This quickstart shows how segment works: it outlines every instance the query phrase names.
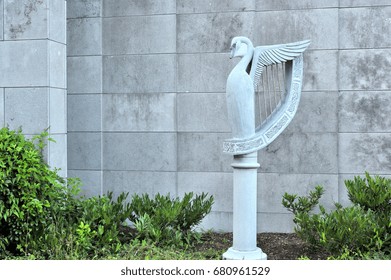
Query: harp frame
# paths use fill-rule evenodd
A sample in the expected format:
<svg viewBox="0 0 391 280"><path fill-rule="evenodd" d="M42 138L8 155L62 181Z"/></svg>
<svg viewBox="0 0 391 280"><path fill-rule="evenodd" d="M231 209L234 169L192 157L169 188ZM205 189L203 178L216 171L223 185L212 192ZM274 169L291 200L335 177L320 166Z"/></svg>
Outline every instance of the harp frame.
<svg viewBox="0 0 391 280"><path fill-rule="evenodd" d="M300 55L291 60L288 60L285 65L285 76L286 90L287 92L285 98L281 102L280 106L274 111L271 114L265 121L256 127L254 135L243 139L228 139L223 142L223 152L232 155L242 155L251 153L259 150L267 146L277 138L290 123L295 115L298 107L301 96L302 81L303 73L303 54Z"/></svg>

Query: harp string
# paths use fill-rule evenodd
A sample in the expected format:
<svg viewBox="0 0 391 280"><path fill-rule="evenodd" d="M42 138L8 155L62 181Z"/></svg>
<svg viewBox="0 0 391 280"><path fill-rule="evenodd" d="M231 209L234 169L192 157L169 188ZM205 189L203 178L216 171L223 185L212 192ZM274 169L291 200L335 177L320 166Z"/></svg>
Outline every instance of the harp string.
<svg viewBox="0 0 391 280"><path fill-rule="evenodd" d="M282 65L282 80L283 80L282 82L284 91L283 94L283 98L285 97L286 91L286 66L284 62Z"/></svg>
<svg viewBox="0 0 391 280"><path fill-rule="evenodd" d="M268 79L269 85L267 97L269 106L268 118L273 110L272 96L273 88L272 70L272 65L267 67L268 71Z"/></svg>
<svg viewBox="0 0 391 280"><path fill-rule="evenodd" d="M265 118L266 120L267 114L267 104L265 94L266 96L267 80L266 75L264 75L262 76L263 80L263 90L262 94L263 100L262 99L264 106L264 110ZM266 71L266 66L265 68L265 73Z"/></svg>
<svg viewBox="0 0 391 280"><path fill-rule="evenodd" d="M281 104L282 97L283 97L281 89L281 81L280 74L281 76L280 69L280 65L277 64L277 80L278 88L278 92L280 96L280 100L279 104ZM282 63L281 66L282 68Z"/></svg>
<svg viewBox="0 0 391 280"><path fill-rule="evenodd" d="M286 93L285 66L285 62L280 64L275 64L264 67L256 89L255 99L256 119L256 126L258 126L267 120L273 113L276 109L280 107L285 97Z"/></svg>
<svg viewBox="0 0 391 280"><path fill-rule="evenodd" d="M271 78L273 82L273 93L274 105L274 109L277 108L277 104L276 91L277 90L276 83L275 74L276 64L273 64L271 67Z"/></svg>

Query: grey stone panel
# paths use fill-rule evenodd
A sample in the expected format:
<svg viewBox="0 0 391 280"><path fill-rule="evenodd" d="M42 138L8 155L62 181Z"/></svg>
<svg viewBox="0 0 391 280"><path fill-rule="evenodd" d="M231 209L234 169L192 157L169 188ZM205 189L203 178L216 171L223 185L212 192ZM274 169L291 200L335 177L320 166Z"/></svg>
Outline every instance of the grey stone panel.
<svg viewBox="0 0 391 280"><path fill-rule="evenodd" d="M387 90L391 88L390 71L391 73L391 49L366 49L364 50L341 50L339 53L339 82L340 90L373 90L371 91L380 90Z"/></svg>
<svg viewBox="0 0 391 280"><path fill-rule="evenodd" d="M50 117L49 121L50 125L50 133L59 134L63 133L66 134L67 132L67 126L66 122L67 122L66 99L67 97L66 90L54 88L49 88L49 111Z"/></svg>
<svg viewBox="0 0 391 280"><path fill-rule="evenodd" d="M159 15L155 16L139 16L127 17L107 18L103 19L103 53L107 55L128 54L140 54L163 53L175 53L176 49L176 19L175 15Z"/></svg>
<svg viewBox="0 0 391 280"><path fill-rule="evenodd" d="M213 196L215 200L211 211L224 212L232 212L233 206L233 186L232 188L233 180L232 173L214 172L178 172L178 195L182 197L186 193L193 192L196 194L200 194L203 192Z"/></svg>
<svg viewBox="0 0 391 280"><path fill-rule="evenodd" d="M103 131L117 131L121 132L130 131L159 131L172 132L176 131L175 115L176 109L176 94L172 93L156 93L144 94L105 94L103 97Z"/></svg>
<svg viewBox="0 0 391 280"><path fill-rule="evenodd" d="M103 193L109 191L113 191L114 195L118 195L123 192L129 193L128 199L130 200L132 195L137 194L139 195L146 194L153 196L159 193L163 195L170 194L176 197L176 173L174 172L139 171L104 171L103 176L104 188Z"/></svg>
<svg viewBox="0 0 391 280"><path fill-rule="evenodd" d="M101 147L102 137L100 133L89 133L85 132L81 133L68 132L68 169L89 170L101 170Z"/></svg>
<svg viewBox="0 0 391 280"><path fill-rule="evenodd" d="M103 133L104 152L103 165L105 170L116 171L126 170L133 171L176 171L177 164L176 163L176 133Z"/></svg>
<svg viewBox="0 0 391 280"><path fill-rule="evenodd" d="M0 41L0 87L13 87L36 86L48 86L48 44L47 40L33 40L29 41Z"/></svg>
<svg viewBox="0 0 391 280"><path fill-rule="evenodd" d="M339 132L390 132L391 128L390 109L389 105L391 102L391 92L387 91L376 91L372 92L364 91L348 91L339 93Z"/></svg>
<svg viewBox="0 0 391 280"><path fill-rule="evenodd" d="M275 232L290 233L294 232L293 214L288 213L284 214L278 213L257 213L257 233L266 232ZM233 232L233 217L232 212L221 212L213 211L205 217L202 222L200 226L201 229L207 230L211 229L218 232ZM261 249L263 244L260 244Z"/></svg>
<svg viewBox="0 0 391 280"><path fill-rule="evenodd" d="M4 39L8 40L23 39L41 39L48 38L49 33L48 26L48 17L47 10L49 6L48 0L36 0L30 1L26 0L20 1L8 0L4 0Z"/></svg>
<svg viewBox="0 0 391 280"><path fill-rule="evenodd" d="M4 1L2 0L0 0L0 40L3 40L4 36L3 28L4 14L3 10L4 6L3 7Z"/></svg>
<svg viewBox="0 0 391 280"><path fill-rule="evenodd" d="M5 88L5 125L9 125L10 129L17 129L21 126L24 134L40 134L45 129L49 127L49 88Z"/></svg>
<svg viewBox="0 0 391 280"><path fill-rule="evenodd" d="M102 14L102 2L106 2L106 0L105 1L99 0L68 0L67 3L67 17L70 18L96 17L100 17Z"/></svg>
<svg viewBox="0 0 391 280"><path fill-rule="evenodd" d="M339 197L338 202L345 206L349 206L353 204L351 202L349 199L347 189L345 185L345 180L353 180L355 176L364 176L364 174L340 174L339 177Z"/></svg>
<svg viewBox="0 0 391 280"><path fill-rule="evenodd" d="M362 174L366 171L372 174L391 174L391 133L339 133L339 169L340 173Z"/></svg>
<svg viewBox="0 0 391 280"><path fill-rule="evenodd" d="M228 119L226 101L226 96L224 93L220 94L198 93L184 93L182 94L178 94L177 99L177 109L178 131L183 132L230 132L231 129L228 123Z"/></svg>
<svg viewBox="0 0 391 280"><path fill-rule="evenodd" d="M231 137L231 133L178 133L178 170L181 171L227 172L232 172L231 166L232 160L232 156L223 154L222 149L222 142L226 139Z"/></svg>
<svg viewBox="0 0 391 280"><path fill-rule="evenodd" d="M101 131L101 121L102 117L101 108L101 101L102 97L98 94L82 94L78 95L68 95L68 131Z"/></svg>
<svg viewBox="0 0 391 280"><path fill-rule="evenodd" d="M76 19L68 19L67 24L67 56L90 55L102 55L102 18L78 18Z"/></svg>
<svg viewBox="0 0 391 280"><path fill-rule="evenodd" d="M298 132L309 133L320 132L318 133L331 132L338 132L338 92L332 92L334 91L326 92L318 91L316 92L302 92L300 103L296 115L285 131L285 133L293 133Z"/></svg>
<svg viewBox="0 0 391 280"><path fill-rule="evenodd" d="M261 165L259 171L262 172L285 173L305 173L334 174L338 173L338 164L337 153L338 141L336 133L282 133L277 139L266 148L259 152L258 160Z"/></svg>
<svg viewBox="0 0 391 280"><path fill-rule="evenodd" d="M66 1L51 1L49 0L49 39L65 44L66 44L66 39L67 33L66 35L67 30L66 25Z"/></svg>
<svg viewBox="0 0 391 280"><path fill-rule="evenodd" d="M157 55L138 55L116 56L105 56L103 59L103 90L107 93L146 93L155 92L159 93L166 92L175 92L175 83L176 79L175 75L176 71L176 59L174 54L159 54Z"/></svg>
<svg viewBox="0 0 391 280"><path fill-rule="evenodd" d="M386 7L382 6L378 7L359 8L353 9L349 8L340 10L340 24L339 28L340 46L341 49L359 48L385 48L391 46L391 39L389 35L391 32L391 6Z"/></svg>
<svg viewBox="0 0 391 280"><path fill-rule="evenodd" d="M67 73L68 89L68 93L102 93L102 56L86 56L84 57L68 57L67 62Z"/></svg>
<svg viewBox="0 0 391 280"><path fill-rule="evenodd" d="M254 12L238 12L236 13L219 13L197 14L193 14L177 15L177 49L178 53L218 52L229 52L231 42L232 38L238 35L245 36L249 38L253 38L253 22Z"/></svg>
<svg viewBox="0 0 391 280"><path fill-rule="evenodd" d="M65 134L51 134L50 137L56 142L53 142L49 141L48 144L49 148L49 152L48 163L51 168L55 168L59 169L58 174L62 177L66 178L67 176L67 135Z"/></svg>
<svg viewBox="0 0 391 280"><path fill-rule="evenodd" d="M232 212L219 212L211 210L213 211L207 215L202 221L199 227L202 230L207 230L212 229L213 231L220 232L232 232L233 228L233 217Z"/></svg>
<svg viewBox="0 0 391 280"><path fill-rule="evenodd" d="M310 191L314 190L315 186L319 185L323 186L325 192L320 200L320 204L324 206L327 209L334 209L334 202L338 202L338 175L312 174L293 174L271 173L258 173L258 190L257 194L258 208L258 212L277 213L289 213L287 209L283 207L282 203L281 203L284 193L295 194L302 196L307 195Z"/></svg>
<svg viewBox="0 0 391 280"><path fill-rule="evenodd" d="M5 114L4 109L5 111L4 98L4 89L2 88L0 88L0 128L4 126L5 124L4 120L5 118Z"/></svg>
<svg viewBox="0 0 391 280"><path fill-rule="evenodd" d="M104 8L103 13L105 17L116 17L120 16L141 15L166 14L175 14L176 10L176 0L150 0L146 1L132 0L103 0Z"/></svg>
<svg viewBox="0 0 391 280"><path fill-rule="evenodd" d="M390 1L388 0L370 0L372 1L364 0L340 0L340 7L350 7L354 8L360 6L380 6L391 5Z"/></svg>
<svg viewBox="0 0 391 280"><path fill-rule="evenodd" d="M258 11L279 10L283 11L287 10L302 9L309 9L324 8L339 7L339 0L298 0L294 1L278 0L255 0L256 6L256 10Z"/></svg>
<svg viewBox="0 0 391 280"><path fill-rule="evenodd" d="M66 73L66 45L52 41L48 41L49 47L49 70L50 74L49 76L50 80L49 83L51 87L54 87L66 89L67 85L66 84L67 80Z"/></svg>
<svg viewBox="0 0 391 280"><path fill-rule="evenodd" d="M68 170L68 178L79 178L81 182L81 195L86 195L84 196L89 197L103 195L102 188L102 171L82 170Z"/></svg>
<svg viewBox="0 0 391 280"><path fill-rule="evenodd" d="M255 13L254 25L253 29L258 31L253 35L259 36L252 41L263 45L270 44L277 44L293 42L308 39L312 40L311 41L310 49L338 49L338 9L314 9L312 10L292 10L288 13L285 11L277 11L259 12ZM280 24L282 20L284 23ZM288 1L291 3L294 1Z"/></svg>
<svg viewBox="0 0 391 280"><path fill-rule="evenodd" d="M290 233L294 232L294 229L295 225L293 221L294 216L290 213L283 214L279 213L258 213L257 220L257 228L258 232L273 232ZM261 249L262 248L262 244L260 244ZM269 252L265 252L266 254Z"/></svg>
<svg viewBox="0 0 391 280"><path fill-rule="evenodd" d="M250 11L254 10L255 6L255 0L242 0L232 1L210 0L178 0L176 5L178 14L188 13L192 14L193 13L208 13L215 12L219 13L226 12L241 12Z"/></svg>
<svg viewBox="0 0 391 280"><path fill-rule="evenodd" d="M304 91L338 91L338 51L334 50L324 50L320 51L307 51L304 55L304 64L303 85L302 87Z"/></svg>
<svg viewBox="0 0 391 280"><path fill-rule="evenodd" d="M238 61L235 59L230 60L228 53L221 54L213 53L206 53L202 54L186 54L178 55L177 92L211 92L215 93L220 92L220 93L225 92L226 82L229 73Z"/></svg>

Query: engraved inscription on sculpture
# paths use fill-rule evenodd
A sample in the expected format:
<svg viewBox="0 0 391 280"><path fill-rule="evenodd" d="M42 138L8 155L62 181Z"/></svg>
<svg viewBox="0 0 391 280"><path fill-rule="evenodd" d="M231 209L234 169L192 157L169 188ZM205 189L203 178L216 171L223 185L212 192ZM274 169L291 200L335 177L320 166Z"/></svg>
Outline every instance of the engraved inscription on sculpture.
<svg viewBox="0 0 391 280"><path fill-rule="evenodd" d="M296 109L298 104L297 104L299 100L299 93L301 86L301 84L299 83L295 83L294 82L292 92L293 90L292 96L291 103L288 109L288 112L293 113Z"/></svg>
<svg viewBox="0 0 391 280"><path fill-rule="evenodd" d="M258 139L257 138L251 140L239 142L238 143L230 142L224 142L223 145L223 151L227 153L236 154L237 152L244 151L256 148L263 145L265 143L263 139L262 138Z"/></svg>
<svg viewBox="0 0 391 280"><path fill-rule="evenodd" d="M273 129L271 129L267 132L266 133L267 138L271 139L274 136L281 130L288 121L290 119L285 115L284 114L283 118L278 121L276 125L271 128Z"/></svg>

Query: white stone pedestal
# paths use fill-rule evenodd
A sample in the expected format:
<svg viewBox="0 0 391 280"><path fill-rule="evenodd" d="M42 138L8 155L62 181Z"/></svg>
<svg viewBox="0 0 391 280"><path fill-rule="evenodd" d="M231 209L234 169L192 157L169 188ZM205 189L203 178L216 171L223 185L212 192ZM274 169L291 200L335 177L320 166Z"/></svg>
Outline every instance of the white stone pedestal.
<svg viewBox="0 0 391 280"><path fill-rule="evenodd" d="M257 161L257 151L249 154L234 156L234 160L232 166L234 168L233 175L233 201L233 246L226 251L223 255L223 259L232 260L240 260L244 259L253 260L266 260L267 256L261 249L256 246L257 230L257 170L260 166Z"/></svg>

